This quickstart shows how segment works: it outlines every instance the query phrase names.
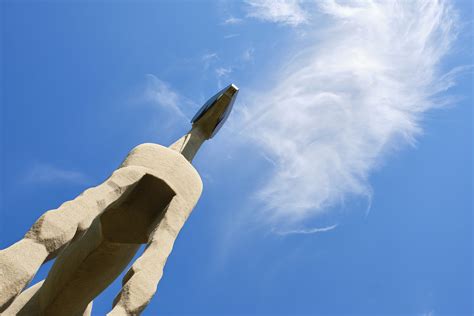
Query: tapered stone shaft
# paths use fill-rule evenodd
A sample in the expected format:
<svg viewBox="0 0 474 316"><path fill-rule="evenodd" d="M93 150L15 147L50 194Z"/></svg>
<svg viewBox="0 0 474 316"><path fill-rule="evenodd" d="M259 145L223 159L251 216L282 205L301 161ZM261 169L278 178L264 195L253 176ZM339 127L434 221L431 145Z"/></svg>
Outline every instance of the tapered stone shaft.
<svg viewBox="0 0 474 316"><path fill-rule="evenodd" d="M90 315L92 300L98 295L119 275L132 259L141 245L147 244L143 253L130 268L123 281L123 286L113 303L113 308L109 315L138 315L147 305L155 293L167 259L172 250L175 240L202 193L202 181L191 162L204 141L210 138L219 130L229 113L238 90L235 86L231 85L211 98L193 118L191 130L168 148L155 144L142 144L132 150L119 168L103 183L86 191L75 199L61 205L58 209L49 211L42 215L27 233L23 239L6 249L0 251L0 312L4 315ZM32 279L42 263L57 257L45 280L36 284L18 295Z"/></svg>

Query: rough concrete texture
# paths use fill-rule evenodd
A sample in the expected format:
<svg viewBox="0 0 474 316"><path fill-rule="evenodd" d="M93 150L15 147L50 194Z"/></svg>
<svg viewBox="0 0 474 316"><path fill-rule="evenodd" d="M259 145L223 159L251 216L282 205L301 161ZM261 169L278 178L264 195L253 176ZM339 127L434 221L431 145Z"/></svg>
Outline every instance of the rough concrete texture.
<svg viewBox="0 0 474 316"><path fill-rule="evenodd" d="M202 185L199 175L190 163L203 142L213 137L228 117L239 88L231 84L209 99L191 121L193 129L168 148L155 144L142 144L133 149L119 168L103 183L86 191L75 199L61 205L58 209L49 211L42 215L27 233L23 239L6 249L0 251L0 312L4 315L73 315L90 315L92 307L92 300L106 288L126 267L141 245L146 243L147 247L125 275L122 288L113 302L113 308L109 315L137 315L141 313L153 297L163 273L164 266L179 232L200 197ZM57 257L46 279L23 291L43 263Z"/></svg>
<svg viewBox="0 0 474 316"><path fill-rule="evenodd" d="M146 306L155 292L167 258L172 250L174 241L199 198L202 190L202 183L198 173L186 158L177 151L155 144L142 144L131 151L121 166L103 183L86 191L75 199L61 205L58 209L49 211L39 218L22 240L0 252L0 309L3 315L85 315L91 308L90 302L115 279L132 259L141 244L148 243L143 255L134 263L123 280L123 287L114 302L114 307L109 315L138 315ZM46 279L18 295L32 279L41 265L56 256L58 256Z"/></svg>
<svg viewBox="0 0 474 316"><path fill-rule="evenodd" d="M40 288L45 281L40 281L26 290L21 293L13 302L1 315L9 316L16 315L38 315L37 311L33 309L35 307L34 304L30 304L28 309L24 307L32 298ZM77 316L90 316L92 311L93 302L90 302L86 309L82 313L78 313Z"/></svg>

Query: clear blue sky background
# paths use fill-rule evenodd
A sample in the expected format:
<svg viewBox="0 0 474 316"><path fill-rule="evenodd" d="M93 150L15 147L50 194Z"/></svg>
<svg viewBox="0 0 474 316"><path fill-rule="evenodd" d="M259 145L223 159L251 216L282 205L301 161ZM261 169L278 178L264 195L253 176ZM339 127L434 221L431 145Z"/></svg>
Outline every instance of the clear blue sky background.
<svg viewBox="0 0 474 316"><path fill-rule="evenodd" d="M392 155L370 178L374 193L370 215L347 211L337 229L318 234L279 236L264 229L240 227L230 234L222 229L231 226L256 186L255 173L266 163L261 157L240 147L240 159L232 160L227 153L212 148L214 142L231 142L235 139L218 140L222 133L203 147L194 164L202 176L205 188L202 197L178 238L156 295L143 315L298 315L473 315L473 242L472 193L473 115L472 74L462 74L449 94L459 97L459 101L445 109L429 111L422 123L424 132L415 148L405 148ZM222 23L231 14L246 17L240 5L199 1L132 2L52 1L46 2L2 1L1 6L1 177L0 248L5 248L19 239L42 213L74 197L87 188L103 181L119 164L130 149L143 142L169 144L183 134L189 126L186 120L175 116L142 100L148 74L154 74L192 102L184 111L188 116L223 84L233 82L242 87L261 84L259 75L274 67L280 50L291 42L293 29L250 19L238 24ZM458 0L454 5L459 9L464 28L447 63L454 65L472 64L472 3ZM108 311L119 288L117 281L95 301L93 315L103 315ZM253 47L251 60L241 61L248 47ZM218 75L232 64L232 74ZM44 267L34 281L45 278ZM208 163L227 159L227 163L212 165ZM245 100L246 91L242 90L239 97Z"/></svg>

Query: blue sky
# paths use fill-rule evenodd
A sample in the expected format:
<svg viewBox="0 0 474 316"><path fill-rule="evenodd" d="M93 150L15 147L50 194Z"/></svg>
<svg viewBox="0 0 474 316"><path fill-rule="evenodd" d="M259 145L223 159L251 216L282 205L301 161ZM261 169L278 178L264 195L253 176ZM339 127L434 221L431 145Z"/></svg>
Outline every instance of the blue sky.
<svg viewBox="0 0 474 316"><path fill-rule="evenodd" d="M1 36L1 178L0 245L2 249L17 241L43 212L54 208L107 178L131 148L146 141L168 145L189 130L189 119L201 104L221 87L233 81L241 90L230 120L214 139L204 145L194 162L204 182L204 193L177 240L156 295L143 315L473 315L472 120L473 5L469 1L377 3L371 6L360 2L256 1L101 2L83 1L2 1ZM120 278L95 301L93 315L105 315L119 289ZM49 265L41 269L34 282L45 277Z"/></svg>

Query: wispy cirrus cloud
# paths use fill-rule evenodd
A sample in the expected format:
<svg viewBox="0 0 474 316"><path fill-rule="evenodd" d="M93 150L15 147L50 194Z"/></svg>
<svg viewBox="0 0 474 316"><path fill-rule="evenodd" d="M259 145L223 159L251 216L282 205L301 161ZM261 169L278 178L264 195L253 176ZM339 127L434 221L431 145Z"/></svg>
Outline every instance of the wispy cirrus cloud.
<svg viewBox="0 0 474 316"><path fill-rule="evenodd" d="M233 69L231 66L227 66L229 67L219 67L215 69L215 73L217 78L217 84L219 88L222 88L223 86L222 80L228 78L231 73L232 73Z"/></svg>
<svg viewBox="0 0 474 316"><path fill-rule="evenodd" d="M440 63L449 52L457 31L457 16L450 4L444 1L345 1L343 5L335 1L323 1L319 7L319 13L327 22L324 27L313 34L307 29L310 42L306 49L291 56L281 66L282 71L267 74L277 82L276 87L265 92L256 91L244 112L252 119L241 123L247 125L246 134L251 143L255 144L260 152L275 164L258 195L263 204L264 218L281 227L298 227L307 219L324 213L331 208L341 205L350 197L372 197L369 175L385 160L386 154L401 145L413 144L422 131L420 124L426 112L444 104L437 96L453 85L453 72L443 73L440 69ZM250 15L269 21L294 25L306 20L296 1L289 1L272 11L263 12L270 2L248 1L255 10Z"/></svg>
<svg viewBox="0 0 474 316"><path fill-rule="evenodd" d="M248 61L246 62L253 60L255 51L255 49L251 47L246 49L245 49L242 55L243 62L244 61Z"/></svg>
<svg viewBox="0 0 474 316"><path fill-rule="evenodd" d="M294 26L306 23L308 18L307 12L301 7L301 1L295 0L246 0L247 8L247 16L264 21L279 23Z"/></svg>
<svg viewBox="0 0 474 316"><path fill-rule="evenodd" d="M208 53L204 54L201 58L201 62L203 63L205 71L206 70L210 67L211 64L216 62L219 58L218 54L214 52L210 53Z"/></svg>
<svg viewBox="0 0 474 316"><path fill-rule="evenodd" d="M52 184L60 183L61 184L68 183L81 185L88 184L92 181L90 178L81 172L73 170L69 170L65 169L49 164L44 164L36 163L24 173L22 180L26 183L35 184L41 183Z"/></svg>
<svg viewBox="0 0 474 316"><path fill-rule="evenodd" d="M187 115L180 109L184 105L192 104L192 102L185 98L174 90L170 85L165 82L154 75L150 74L147 74L146 79L147 79L145 93L145 100L150 102L162 108L168 109L173 112L179 116L185 118L187 121L188 119Z"/></svg>
<svg viewBox="0 0 474 316"><path fill-rule="evenodd" d="M232 72L232 68L230 67L219 67L215 69L215 72L218 77L223 77L227 76Z"/></svg>
<svg viewBox="0 0 474 316"><path fill-rule="evenodd" d="M223 24L229 25L233 25L242 23L244 21L240 18L238 18L232 16L228 17L228 18L224 20Z"/></svg>
<svg viewBox="0 0 474 316"><path fill-rule="evenodd" d="M275 230L274 232L278 235L287 236L285 235L300 234L313 234L330 231L334 229L339 225L335 224L334 225L323 227L315 228L303 229L305 228L290 230Z"/></svg>
<svg viewBox="0 0 474 316"><path fill-rule="evenodd" d="M224 36L224 39L229 39L234 38L240 36L240 34L236 33L232 34L228 34Z"/></svg>

